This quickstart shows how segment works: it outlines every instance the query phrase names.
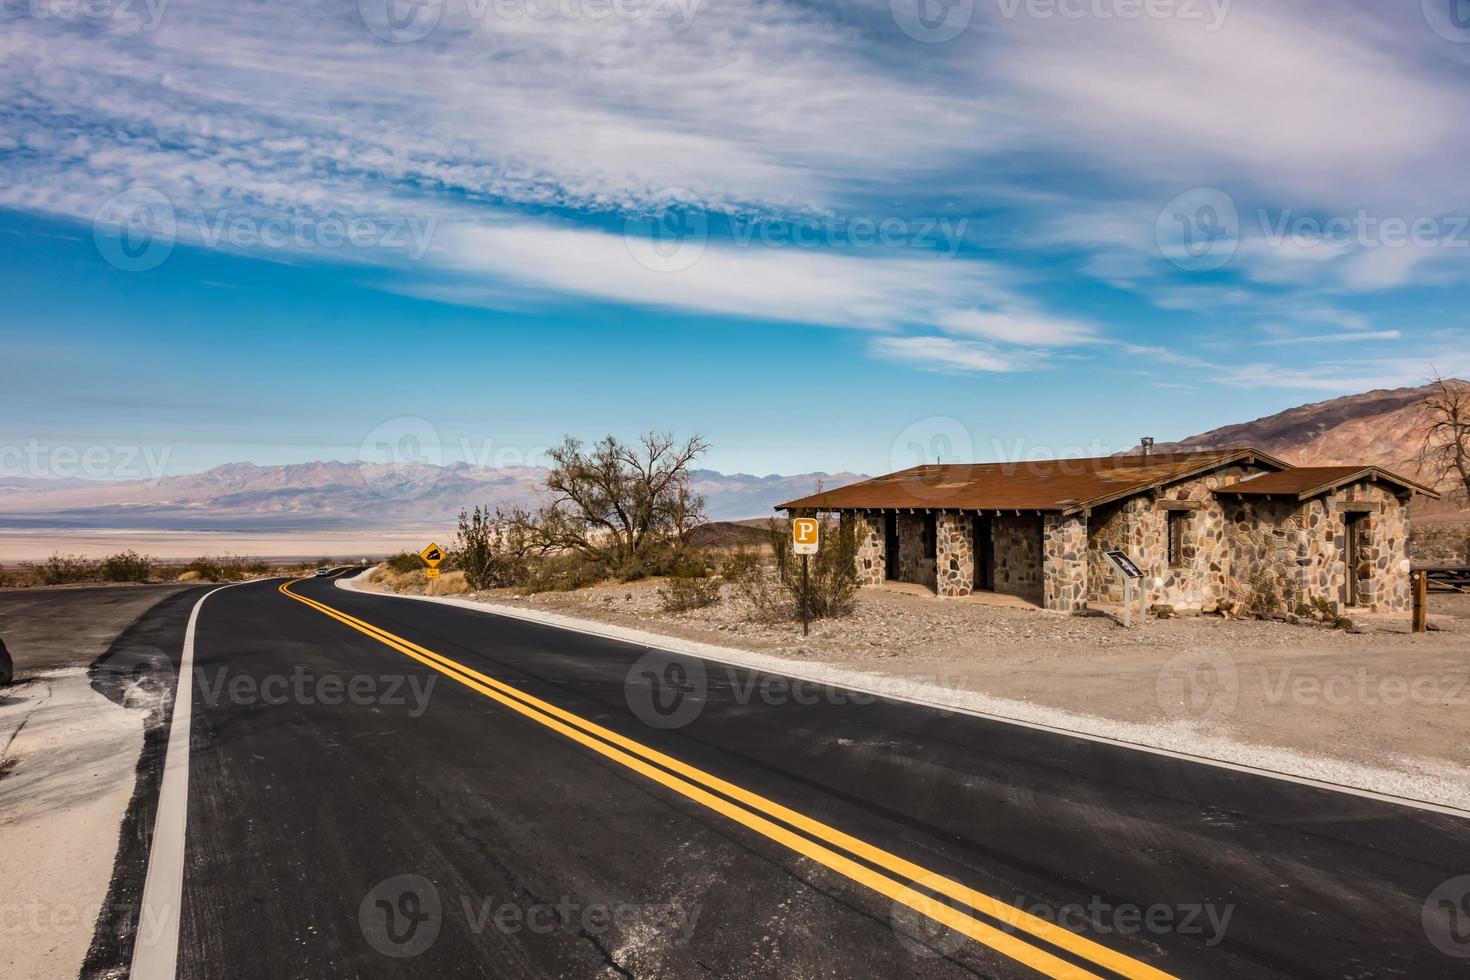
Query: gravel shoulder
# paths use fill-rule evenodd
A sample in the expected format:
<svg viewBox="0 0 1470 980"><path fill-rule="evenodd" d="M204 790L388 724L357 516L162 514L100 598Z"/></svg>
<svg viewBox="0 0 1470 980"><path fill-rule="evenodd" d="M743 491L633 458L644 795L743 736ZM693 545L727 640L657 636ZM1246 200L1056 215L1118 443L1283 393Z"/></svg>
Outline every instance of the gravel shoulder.
<svg viewBox="0 0 1470 980"><path fill-rule="evenodd" d="M1011 718L1087 732L1396 795L1470 808L1470 596L1434 596L1430 633L1413 635L1404 617L1357 617L1357 633L1288 623L1199 617L1155 621L1127 630L1109 615L1067 616L987 599L945 600L907 590L863 589L852 617L813 623L810 637L802 638L798 624L751 623L737 598L727 594L717 606L680 614L661 611L657 580L522 597L500 589L456 597L533 614L551 614L759 655L764 668L810 676L830 670L859 673L884 689L925 690L927 699L953 702Z"/></svg>

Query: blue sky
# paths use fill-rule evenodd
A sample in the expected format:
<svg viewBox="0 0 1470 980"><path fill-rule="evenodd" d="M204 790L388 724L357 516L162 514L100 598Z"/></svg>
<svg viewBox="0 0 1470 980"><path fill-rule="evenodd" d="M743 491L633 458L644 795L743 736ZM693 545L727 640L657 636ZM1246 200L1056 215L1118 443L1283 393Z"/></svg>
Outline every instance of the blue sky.
<svg viewBox="0 0 1470 980"><path fill-rule="evenodd" d="M1 445L165 449L171 474L228 462L372 458L373 447L413 433L433 461L523 462L565 434L702 431L715 446L705 463L730 472L883 471L929 455L983 459L1110 451L1148 434L1171 439L1308 401L1470 371L1466 161L1470 150L1470 12L1460 0L1393 4L1204 0L877 0L838 5L744 0L482 0L251 5L216 0L111 0L89 6L2 4L0 141Z"/></svg>

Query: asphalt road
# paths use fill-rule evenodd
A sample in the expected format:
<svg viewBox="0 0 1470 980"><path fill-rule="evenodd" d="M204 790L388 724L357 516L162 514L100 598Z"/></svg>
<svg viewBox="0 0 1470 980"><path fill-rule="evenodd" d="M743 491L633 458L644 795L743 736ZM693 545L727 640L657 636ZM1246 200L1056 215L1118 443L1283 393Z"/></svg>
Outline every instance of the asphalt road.
<svg viewBox="0 0 1470 980"><path fill-rule="evenodd" d="M1470 820L1064 736L655 653L603 638L453 607L345 591L325 581L246 584L216 592L199 608L193 652L190 732L169 742L168 764L188 773L177 965L179 977L958 977L963 976L1430 977L1470 975L1470 871ZM113 894L136 896L155 836L126 837ZM127 929L101 937L97 968L128 956ZM178 601L139 622L175 636L184 628ZM139 825L148 825L156 782L140 784Z"/></svg>

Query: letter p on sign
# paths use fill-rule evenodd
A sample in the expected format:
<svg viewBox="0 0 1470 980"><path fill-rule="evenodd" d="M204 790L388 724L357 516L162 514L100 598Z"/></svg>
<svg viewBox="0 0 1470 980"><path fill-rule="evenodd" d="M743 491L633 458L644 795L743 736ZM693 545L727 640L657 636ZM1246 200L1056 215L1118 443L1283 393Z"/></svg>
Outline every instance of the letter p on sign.
<svg viewBox="0 0 1470 980"><path fill-rule="evenodd" d="M818 553L819 533L819 523L815 518L799 518L792 519L791 525L793 553L799 555L813 555Z"/></svg>

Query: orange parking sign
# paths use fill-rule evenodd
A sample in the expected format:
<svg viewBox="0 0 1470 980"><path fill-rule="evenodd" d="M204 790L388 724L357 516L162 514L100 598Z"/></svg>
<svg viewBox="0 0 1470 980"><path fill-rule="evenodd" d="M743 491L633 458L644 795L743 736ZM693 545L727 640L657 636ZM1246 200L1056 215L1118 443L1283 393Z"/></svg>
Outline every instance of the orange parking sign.
<svg viewBox="0 0 1470 980"><path fill-rule="evenodd" d="M798 517L792 519L791 525L793 553L799 555L810 555L817 554L819 541L819 522L813 518Z"/></svg>

